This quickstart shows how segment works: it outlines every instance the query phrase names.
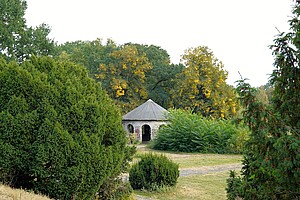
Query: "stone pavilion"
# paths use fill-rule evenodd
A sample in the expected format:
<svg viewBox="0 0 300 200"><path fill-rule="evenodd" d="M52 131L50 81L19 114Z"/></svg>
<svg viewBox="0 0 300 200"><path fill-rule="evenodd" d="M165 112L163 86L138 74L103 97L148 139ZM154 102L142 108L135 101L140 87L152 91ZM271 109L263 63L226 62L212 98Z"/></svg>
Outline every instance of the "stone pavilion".
<svg viewBox="0 0 300 200"><path fill-rule="evenodd" d="M149 100L123 116L122 123L124 128L128 134L134 134L136 138L139 142L144 143L149 141L155 137L160 126L164 125L167 123L166 114L168 114L168 111L150 99Z"/></svg>

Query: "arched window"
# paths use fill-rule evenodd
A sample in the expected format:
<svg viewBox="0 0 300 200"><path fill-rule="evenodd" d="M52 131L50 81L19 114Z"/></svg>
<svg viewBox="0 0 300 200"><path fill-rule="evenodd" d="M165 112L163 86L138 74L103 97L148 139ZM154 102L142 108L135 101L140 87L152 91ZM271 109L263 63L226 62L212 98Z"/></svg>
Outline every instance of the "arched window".
<svg viewBox="0 0 300 200"><path fill-rule="evenodd" d="M132 124L128 124L127 128L129 133L134 133L134 128Z"/></svg>

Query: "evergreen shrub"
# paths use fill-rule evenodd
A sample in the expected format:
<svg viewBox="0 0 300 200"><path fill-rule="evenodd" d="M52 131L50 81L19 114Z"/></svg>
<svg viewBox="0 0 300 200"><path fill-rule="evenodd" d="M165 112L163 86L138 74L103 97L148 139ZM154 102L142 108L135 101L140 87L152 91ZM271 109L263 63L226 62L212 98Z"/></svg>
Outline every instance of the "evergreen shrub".
<svg viewBox="0 0 300 200"><path fill-rule="evenodd" d="M94 199L99 189L109 178L118 176L126 167L127 160L129 160L133 152L126 145L127 141L125 132L121 124L121 116L112 102L101 88L100 84L89 78L84 67L68 62L56 61L48 57L34 57L21 64L14 62L7 63L0 57L0 181L14 187L23 188L47 195L55 199Z"/></svg>
<svg viewBox="0 0 300 200"><path fill-rule="evenodd" d="M274 43L271 47L274 57L274 70L270 77L270 83L274 88L270 105L266 105L258 101L255 89L243 79L238 81L237 90L239 94L241 104L245 106L245 110L243 113L243 120L249 126L251 133L245 147L241 176L235 176L232 172L227 182L227 195L228 199L233 200L238 198L246 200L259 199L286 200L300 200L300 100L299 96L300 88L300 69L299 65L300 61L300 2L296 1L293 10L294 17L289 21L291 27L289 32L280 34L275 38Z"/></svg>
<svg viewBox="0 0 300 200"><path fill-rule="evenodd" d="M229 120L221 120L205 118L197 114L194 114L188 111L180 110L171 110L168 117L170 123L167 125L162 127L150 146L152 148L159 150L163 150L185 152L217 153L241 153L243 149L243 142L247 139L249 132L248 128L242 125L238 125Z"/></svg>
<svg viewBox="0 0 300 200"><path fill-rule="evenodd" d="M178 164L175 163L163 155L158 155L150 153L145 155L141 156L141 160L133 165L130 171L129 176L129 180L131 185L133 189L146 189L151 191L158 190L165 187L171 187L176 185L179 174Z"/></svg>

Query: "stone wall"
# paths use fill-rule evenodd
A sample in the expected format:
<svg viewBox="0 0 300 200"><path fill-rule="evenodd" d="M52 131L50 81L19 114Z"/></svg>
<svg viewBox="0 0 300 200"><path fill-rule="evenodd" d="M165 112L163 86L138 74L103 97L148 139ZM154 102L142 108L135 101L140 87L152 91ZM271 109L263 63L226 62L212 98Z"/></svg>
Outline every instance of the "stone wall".
<svg viewBox="0 0 300 200"><path fill-rule="evenodd" d="M151 126L150 127L150 129L151 139L155 138L156 135L160 126L163 125L167 124L167 122L165 121L123 121L122 123L125 131L128 133L129 136L130 132L128 128L128 126L130 123L133 127L134 133L136 137L136 141L137 140L142 143L143 141L143 131L142 127L145 125Z"/></svg>

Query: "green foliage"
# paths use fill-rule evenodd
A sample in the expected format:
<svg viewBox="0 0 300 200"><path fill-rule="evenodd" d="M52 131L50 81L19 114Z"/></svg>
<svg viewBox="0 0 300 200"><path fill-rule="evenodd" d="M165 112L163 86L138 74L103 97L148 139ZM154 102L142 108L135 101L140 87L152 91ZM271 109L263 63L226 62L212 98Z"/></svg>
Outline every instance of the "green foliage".
<svg viewBox="0 0 300 200"><path fill-rule="evenodd" d="M147 45L133 44L137 48L140 53L145 53L149 61L153 67L152 69L146 72L146 79L145 83L148 93L149 98L153 100L164 108L168 108L171 104L170 99L171 101L171 90L174 86L176 75L180 73L184 67L182 64L170 64L170 57L166 50L154 45Z"/></svg>
<svg viewBox="0 0 300 200"><path fill-rule="evenodd" d="M300 107L299 94L300 90L299 47L300 49L299 36L300 28L299 23L300 7L298 2L293 11L295 15L290 22L291 28L291 32L286 34L282 33L274 40L275 44L272 47L275 60L274 64L275 68L271 76L271 83L274 88L273 96L270 107L269 107L258 101L255 95L256 91L248 84L243 80L239 81L238 90L242 104L246 107L244 114L244 120L251 129L250 137L246 144L246 148L243 163L242 177L230 177L236 182L242 181L239 185L228 185L228 194L233 200L236 194L246 200L249 199L300 199L300 158ZM238 194L234 191L240 191Z"/></svg>
<svg viewBox="0 0 300 200"><path fill-rule="evenodd" d="M26 1L22 0L0 0L0 55L4 56L8 60L16 60L19 62L21 62L32 55L49 55L53 51L54 47L54 41L48 38L50 31L50 27L45 24L43 24L35 28L26 26L26 21L24 17L27 6Z"/></svg>
<svg viewBox="0 0 300 200"><path fill-rule="evenodd" d="M238 176L237 175L235 171L230 170L230 177L226 180L227 184L226 190L227 194L227 196L228 200L235 200L239 197L244 196L244 195L241 190L242 181L240 177Z"/></svg>
<svg viewBox="0 0 300 200"><path fill-rule="evenodd" d="M98 74L98 69L101 63L105 63L106 64L110 61L109 54L119 49L119 48L114 41L110 40L107 41L105 45L101 39L97 39L92 41L82 41L68 42L64 44L55 47L55 54L54 52L55 57L64 60L69 60L76 63L84 66L87 68L90 78L96 79L95 74Z"/></svg>
<svg viewBox="0 0 300 200"><path fill-rule="evenodd" d="M101 82L102 87L121 109L122 113L126 113L138 106L142 102L148 98L148 92L146 86L146 74L152 67L145 52L136 48L141 46L132 44L128 44L117 46L112 40L108 40L105 46L100 39L93 41L84 41L86 42L79 41L68 43L61 45L56 48L55 56L60 59L67 60L86 66L89 72L89 76L97 81Z"/></svg>
<svg viewBox="0 0 300 200"><path fill-rule="evenodd" d="M219 153L241 153L243 148L243 144L248 135L248 129L241 125L238 126L228 120L218 120L205 118L196 114L192 114L191 112L180 110L172 110L168 117L170 123L159 130L159 133L153 141L152 147L155 149L185 152Z"/></svg>
<svg viewBox="0 0 300 200"><path fill-rule="evenodd" d="M200 47L188 49L183 57L184 64L170 64L170 58L166 50L154 45L145 45L128 43L123 45L117 45L112 40L108 40L106 44L102 44L101 38L94 41L79 41L68 43L56 47L55 56L60 59L67 60L86 66L89 72L89 76L97 81L101 82L103 88L121 109L124 114L136 107L149 98L166 108L173 107L187 109L191 109L196 113L200 113L204 116L212 116L216 118L223 118L228 119L234 117L239 110L239 106L237 102L236 94L233 87L226 84L227 74L223 67L223 64L214 56L212 51L207 47Z"/></svg>
<svg viewBox="0 0 300 200"><path fill-rule="evenodd" d="M132 194L133 190L129 182L125 182L120 178L108 178L110 179L106 180L104 184L102 184L97 194L95 199L100 199L98 200L106 199L110 199L115 200L115 199L119 200L123 200L130 199L130 198Z"/></svg>
<svg viewBox="0 0 300 200"><path fill-rule="evenodd" d="M209 48L205 46L199 46L199 47L187 49L182 57L185 67L181 73L177 74L176 79L172 88L171 93L172 103L175 108L190 109L195 113L198 113L204 116L212 116L215 118L223 118L228 119L235 116L238 109L236 94L233 87L227 84L226 85L227 72L224 68L222 62L217 59Z"/></svg>
<svg viewBox="0 0 300 200"><path fill-rule="evenodd" d="M153 190L158 190L164 187L176 186L177 180L179 176L178 164L175 163L162 154L160 155L149 153L141 156L141 160L133 165L130 171L129 176L129 181L133 189L145 189L155 191Z"/></svg>
<svg viewBox="0 0 300 200"><path fill-rule="evenodd" d="M241 100L247 109L244 112L244 120L251 130L250 138L245 145L245 153L243 163L242 177L230 177L231 181L235 183L242 182L236 185L232 184L228 180L228 195L235 199L237 194L244 199L297 199L300 195L299 169L300 165L300 147L299 132L286 123L277 113L257 100L255 95L256 91L243 81L239 81L238 89L240 92Z"/></svg>
<svg viewBox="0 0 300 200"><path fill-rule="evenodd" d="M256 89L256 93L255 95L258 100L259 101L264 104L267 105L269 104L269 98L268 96L270 95L270 91L267 91L265 88L265 86L261 86Z"/></svg>
<svg viewBox="0 0 300 200"><path fill-rule="evenodd" d="M9 184L13 187L20 187L28 189L44 194L56 199L93 199L102 184L110 178L116 177L126 168L134 150L126 147L126 134L122 127L120 114L114 106L112 102L101 88L100 84L96 84L94 80L88 78L86 70L82 67L69 62L58 62L46 57L38 58L34 57L20 65L14 62L7 63L0 58L0 181Z"/></svg>

